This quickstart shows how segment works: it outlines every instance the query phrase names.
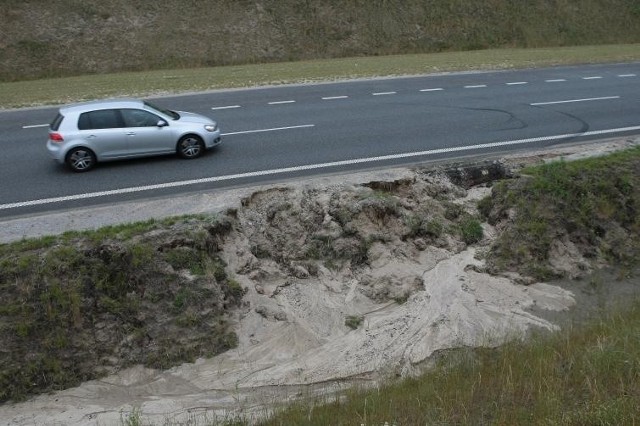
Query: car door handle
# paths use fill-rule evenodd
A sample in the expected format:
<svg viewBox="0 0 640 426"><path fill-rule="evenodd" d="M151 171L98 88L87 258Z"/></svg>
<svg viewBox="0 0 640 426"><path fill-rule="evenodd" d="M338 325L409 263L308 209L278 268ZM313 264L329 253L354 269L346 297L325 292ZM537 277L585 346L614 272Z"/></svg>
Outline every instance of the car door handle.
<svg viewBox="0 0 640 426"><path fill-rule="evenodd" d="M134 132L127 132L126 134L129 136L133 136L137 134Z"/></svg>
<svg viewBox="0 0 640 426"><path fill-rule="evenodd" d="M92 134L90 135L88 135L87 138L90 139L96 138L96 135Z"/></svg>

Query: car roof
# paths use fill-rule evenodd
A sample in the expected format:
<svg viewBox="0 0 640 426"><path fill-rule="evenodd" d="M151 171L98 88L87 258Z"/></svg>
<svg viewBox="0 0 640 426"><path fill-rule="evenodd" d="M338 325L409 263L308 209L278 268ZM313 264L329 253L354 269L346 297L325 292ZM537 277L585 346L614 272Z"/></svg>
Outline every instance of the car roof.
<svg viewBox="0 0 640 426"><path fill-rule="evenodd" d="M105 100L99 100L68 105L60 108L60 113L64 115L67 113L91 111L91 110L110 109L133 108L143 108L144 104L142 100L136 99L107 99Z"/></svg>

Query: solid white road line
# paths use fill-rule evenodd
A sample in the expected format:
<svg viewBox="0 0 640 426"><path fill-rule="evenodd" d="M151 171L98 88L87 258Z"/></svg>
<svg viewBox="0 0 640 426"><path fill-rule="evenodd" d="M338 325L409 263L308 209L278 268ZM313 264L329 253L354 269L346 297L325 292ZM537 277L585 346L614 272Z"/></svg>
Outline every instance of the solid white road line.
<svg viewBox="0 0 640 426"><path fill-rule="evenodd" d="M233 109L240 108L242 107L239 105L230 105L228 106L213 107L210 109L215 110Z"/></svg>
<svg viewBox="0 0 640 426"><path fill-rule="evenodd" d="M262 129L242 131L232 132L226 133L222 133L221 136L226 136L242 134L261 133L266 132L286 130L294 129L307 128L314 127L314 124L305 124L307 125L302 125L282 127L274 128Z"/></svg>
<svg viewBox="0 0 640 426"><path fill-rule="evenodd" d="M610 96L606 97L588 98L580 99L566 100L558 101L544 102L532 103L529 105L533 106L550 105L556 104L571 103L581 102L594 101L603 100L618 99L621 97L619 96Z"/></svg>
<svg viewBox="0 0 640 426"><path fill-rule="evenodd" d="M294 100L288 100L286 101L280 101L268 102L268 105L276 105L289 104L297 102Z"/></svg>
<svg viewBox="0 0 640 426"><path fill-rule="evenodd" d="M640 125L630 127L557 135L479 144L466 146L459 146L422 151L346 160L326 163L312 164L276 169L266 170L182 181L177 181L158 184L126 188L51 198L4 204L0 205L1 210L63 202L140 192L154 190L233 180L243 178L274 175L311 170L399 159L434 155L446 153L470 151L482 149L528 144L532 143L557 140L582 136L593 136L640 130Z"/></svg>

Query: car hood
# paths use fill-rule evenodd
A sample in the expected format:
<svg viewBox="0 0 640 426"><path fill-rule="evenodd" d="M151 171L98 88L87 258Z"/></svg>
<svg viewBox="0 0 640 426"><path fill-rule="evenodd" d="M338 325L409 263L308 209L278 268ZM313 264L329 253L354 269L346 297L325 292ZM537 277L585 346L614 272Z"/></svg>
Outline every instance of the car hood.
<svg viewBox="0 0 640 426"><path fill-rule="evenodd" d="M215 122L211 118L198 114L189 112L181 111L176 111L180 116L179 122L189 122L196 123L209 124Z"/></svg>

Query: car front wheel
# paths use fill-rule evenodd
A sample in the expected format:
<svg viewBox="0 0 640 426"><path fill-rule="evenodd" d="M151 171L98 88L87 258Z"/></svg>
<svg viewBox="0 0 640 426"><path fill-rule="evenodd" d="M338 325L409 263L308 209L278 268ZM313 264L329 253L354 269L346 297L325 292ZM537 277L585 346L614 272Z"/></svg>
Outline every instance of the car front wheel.
<svg viewBox="0 0 640 426"><path fill-rule="evenodd" d="M96 158L94 153L90 149L82 147L78 147L72 149L67 155L66 162L72 171L77 172L85 172L91 170L95 166L96 162Z"/></svg>
<svg viewBox="0 0 640 426"><path fill-rule="evenodd" d="M183 158L188 159L192 159L201 156L204 150L204 144L201 138L197 136L193 135L187 135L180 139L177 150L179 155Z"/></svg>

